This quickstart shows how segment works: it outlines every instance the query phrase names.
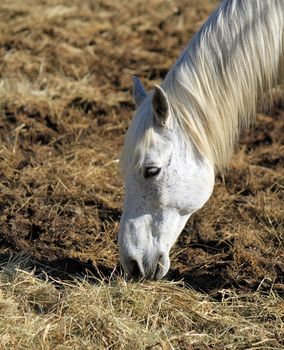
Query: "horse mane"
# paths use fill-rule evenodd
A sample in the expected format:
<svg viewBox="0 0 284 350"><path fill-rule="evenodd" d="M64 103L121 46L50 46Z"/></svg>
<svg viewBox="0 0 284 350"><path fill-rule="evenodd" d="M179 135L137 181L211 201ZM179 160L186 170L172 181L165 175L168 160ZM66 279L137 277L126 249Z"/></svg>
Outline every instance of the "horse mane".
<svg viewBox="0 0 284 350"><path fill-rule="evenodd" d="M181 55L168 73L161 85L168 97L171 112L175 124L186 140L193 143L198 152L214 164L215 168L220 170L226 167L232 154L241 130L249 127L254 120L259 104L271 105L274 87L283 93L284 73L284 17L283 0L258 0L254 1L240 0L225 0L216 11L212 14ZM153 126L153 116L151 110L151 92L139 108L127 134L121 160L122 167L125 171L133 162L137 167L141 162L141 157L154 139Z"/></svg>

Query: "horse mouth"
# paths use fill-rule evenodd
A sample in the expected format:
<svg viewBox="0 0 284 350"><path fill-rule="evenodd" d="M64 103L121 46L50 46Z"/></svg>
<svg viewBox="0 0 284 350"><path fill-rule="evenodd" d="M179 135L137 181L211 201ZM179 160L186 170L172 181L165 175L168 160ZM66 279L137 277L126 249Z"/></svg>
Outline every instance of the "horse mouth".
<svg viewBox="0 0 284 350"><path fill-rule="evenodd" d="M154 281L163 278L167 271L167 259L164 254L160 253L156 258L153 263L150 263L149 259L145 258L144 257L142 265L140 260L133 259L129 259L125 271L129 280L138 281L146 280L150 280Z"/></svg>
<svg viewBox="0 0 284 350"><path fill-rule="evenodd" d="M154 264L152 264L152 267L148 269L145 275L144 279L151 280L160 280L166 274L165 272L166 268L165 263L165 258L164 254L159 254L155 260Z"/></svg>

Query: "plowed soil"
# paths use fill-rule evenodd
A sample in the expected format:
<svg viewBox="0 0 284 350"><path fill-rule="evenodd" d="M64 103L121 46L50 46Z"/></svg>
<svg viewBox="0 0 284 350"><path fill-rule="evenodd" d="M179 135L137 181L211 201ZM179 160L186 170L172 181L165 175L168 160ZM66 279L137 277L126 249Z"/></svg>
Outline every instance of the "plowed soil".
<svg viewBox="0 0 284 350"><path fill-rule="evenodd" d="M123 185L118 169L118 160L126 129L132 117L134 108L131 95L132 75L137 74L149 89L160 82L185 45L216 6L217 1L178 0L169 2L154 0L149 2L137 1L45 0L10 1L2 0L0 6L0 250L2 254L22 252L33 258L37 265L48 264L60 272L83 273L88 270L97 275L108 277L118 267L117 236L123 198ZM284 154L284 112L278 103L270 110L258 115L255 126L243 136L227 171L218 175L213 196L202 210L192 217L172 251L172 266L167 278L176 280L183 279L195 289L213 293L221 288L231 288L248 291L273 289L284 294L284 226L283 222Z"/></svg>

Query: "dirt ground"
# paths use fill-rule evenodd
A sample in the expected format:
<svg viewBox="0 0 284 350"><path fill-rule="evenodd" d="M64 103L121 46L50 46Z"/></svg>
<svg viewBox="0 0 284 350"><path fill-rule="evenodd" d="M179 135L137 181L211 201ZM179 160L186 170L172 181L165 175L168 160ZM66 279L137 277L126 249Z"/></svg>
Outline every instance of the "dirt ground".
<svg viewBox="0 0 284 350"><path fill-rule="evenodd" d="M123 185L119 174L117 162L126 130L134 110L131 94L131 76L136 73L149 89L162 79L188 41L215 7L218 1L177 0L173 1L154 0L149 2L138 1L44 0L10 1L2 0L0 7L0 249L2 256L21 251L32 257L38 266L49 264L58 272L83 273L87 270L98 276L110 276L114 269L118 270L117 233L123 198ZM283 222L284 172L284 110L277 104L270 111L258 115L256 125L243 136L227 171L217 176L214 193L206 206L191 218L171 253L172 265L167 278L171 280L183 280L197 290L213 293L223 288L234 288L240 291L273 290L284 295L284 226Z"/></svg>

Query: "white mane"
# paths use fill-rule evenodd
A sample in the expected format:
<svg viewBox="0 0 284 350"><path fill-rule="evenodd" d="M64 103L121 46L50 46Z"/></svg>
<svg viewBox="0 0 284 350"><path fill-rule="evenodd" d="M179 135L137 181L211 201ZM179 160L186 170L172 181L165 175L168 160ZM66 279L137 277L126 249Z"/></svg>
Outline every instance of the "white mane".
<svg viewBox="0 0 284 350"><path fill-rule="evenodd" d="M277 87L283 91L284 73L284 11L283 0L225 0L218 9L214 12L196 35L171 69L161 85L167 94L175 125L183 134L186 141L192 142L198 151L213 163L218 170L227 165L239 136L240 130L249 126L254 119L259 102L271 103L272 88ZM125 173L131 165L139 166L141 158L153 140L153 119L151 107L151 93L137 110L136 115L127 133L121 160L122 167Z"/></svg>

